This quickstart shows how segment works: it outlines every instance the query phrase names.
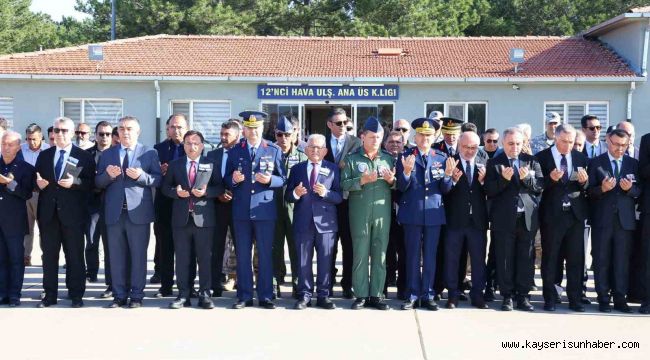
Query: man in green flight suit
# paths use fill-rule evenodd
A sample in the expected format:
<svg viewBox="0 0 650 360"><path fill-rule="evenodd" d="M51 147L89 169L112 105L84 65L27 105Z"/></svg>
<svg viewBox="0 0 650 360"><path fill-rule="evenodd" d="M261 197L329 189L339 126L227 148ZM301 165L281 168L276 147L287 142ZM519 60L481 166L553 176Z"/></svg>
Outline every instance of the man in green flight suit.
<svg viewBox="0 0 650 360"><path fill-rule="evenodd" d="M278 217L275 229L275 234L273 246L274 287L274 295L281 298L280 285L284 283L284 278L286 274L284 251L285 237L288 246L292 281L292 296L297 299L297 283L300 264L297 258L292 228L293 218L293 204L282 200L276 202L278 206ZM307 160L307 156L295 146L295 137L297 136L292 121L283 115L278 121L275 131L276 145L279 146L282 152L282 163L284 167L285 173L288 177L291 167L300 162ZM279 199L284 199L284 193L286 186L276 189L275 196Z"/></svg>
<svg viewBox="0 0 650 360"><path fill-rule="evenodd" d="M350 225L353 247L353 261L352 286L356 299L350 308L356 310L366 307L373 307L380 310L389 310L389 305L383 301L383 293L386 274L386 266L385 257L389 238L391 211L391 189L396 181L393 170L394 160L390 154L380 149L383 137L383 129L377 118L371 117L365 122L362 140L363 146L357 151L348 155L345 160L345 165L341 177L341 189L349 192ZM368 271L369 261L371 266L370 275Z"/></svg>

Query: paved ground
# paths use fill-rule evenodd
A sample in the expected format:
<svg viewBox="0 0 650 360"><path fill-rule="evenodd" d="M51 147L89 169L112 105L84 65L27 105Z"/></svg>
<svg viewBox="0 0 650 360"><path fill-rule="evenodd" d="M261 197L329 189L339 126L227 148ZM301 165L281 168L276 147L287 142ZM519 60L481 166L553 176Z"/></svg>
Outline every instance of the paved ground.
<svg viewBox="0 0 650 360"><path fill-rule="evenodd" d="M642 315L600 314L593 305L583 314L568 313L565 302L555 314L541 311L541 294L535 293L534 302L538 309L533 313L514 312L506 313L498 311L499 302L491 303L491 310L477 310L462 302L460 309L431 312L424 310L400 311L398 300L390 300L391 311L349 310L350 300L333 299L339 309L331 311L311 308L303 311L291 310L294 301L286 298L279 300L279 309L270 311L257 308L249 308L237 311L228 309L234 301L234 292L226 292L224 298L215 299L216 308L210 311L194 308L171 310L166 308L171 299L145 298L145 308L135 310L102 308L110 301L95 299L104 289L103 284L89 284L83 309L70 309L68 300L60 300L58 306L47 309L35 309L41 289L41 267L35 266L27 269L22 306L14 309L0 306L0 359L42 359L184 358L271 359L466 359L471 358L530 359L566 358L573 359L647 359L650 354L650 318ZM558 342L559 349L531 349L503 349L502 342L518 342L523 348L527 339L529 348L537 342ZM602 346L604 342L615 341L611 349L567 349L572 341L589 341L591 345ZM624 341L638 343L637 349L619 348ZM149 285L146 294L153 295L157 287ZM60 275L60 287L64 288L64 271Z"/></svg>

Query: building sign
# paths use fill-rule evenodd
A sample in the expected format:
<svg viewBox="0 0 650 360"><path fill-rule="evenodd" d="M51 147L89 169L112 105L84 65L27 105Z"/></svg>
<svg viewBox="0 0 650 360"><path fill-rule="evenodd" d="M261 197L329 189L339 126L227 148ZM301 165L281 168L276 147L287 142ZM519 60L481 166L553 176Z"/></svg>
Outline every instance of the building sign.
<svg viewBox="0 0 650 360"><path fill-rule="evenodd" d="M399 100L399 85L373 86L320 86L298 85L258 85L258 99L292 99L317 100Z"/></svg>

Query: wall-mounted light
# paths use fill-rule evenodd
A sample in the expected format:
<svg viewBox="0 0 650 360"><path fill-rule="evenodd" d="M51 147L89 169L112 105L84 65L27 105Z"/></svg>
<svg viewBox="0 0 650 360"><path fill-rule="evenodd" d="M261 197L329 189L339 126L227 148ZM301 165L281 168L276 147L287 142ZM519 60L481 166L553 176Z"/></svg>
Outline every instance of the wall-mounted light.
<svg viewBox="0 0 650 360"><path fill-rule="evenodd" d="M520 90L520 86L517 84L512 84L512 89L515 90Z"/></svg>

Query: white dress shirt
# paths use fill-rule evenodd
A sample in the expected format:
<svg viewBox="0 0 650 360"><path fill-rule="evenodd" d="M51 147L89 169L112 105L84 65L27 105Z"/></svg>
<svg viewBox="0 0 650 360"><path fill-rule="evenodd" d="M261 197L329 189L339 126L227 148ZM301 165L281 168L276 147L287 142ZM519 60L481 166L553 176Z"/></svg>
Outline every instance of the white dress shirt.
<svg viewBox="0 0 650 360"><path fill-rule="evenodd" d="M555 145L551 149L551 153L552 153L556 168L556 169L561 170L561 155ZM567 177L570 178L573 171L571 154L569 151L569 153L565 155L567 163Z"/></svg>
<svg viewBox="0 0 650 360"><path fill-rule="evenodd" d="M33 166L35 166L35 164L39 154L44 150L48 149L51 146L43 141L40 148L35 151L31 150L28 143L25 143L21 144L21 150L23 157L24 161L25 161Z"/></svg>

